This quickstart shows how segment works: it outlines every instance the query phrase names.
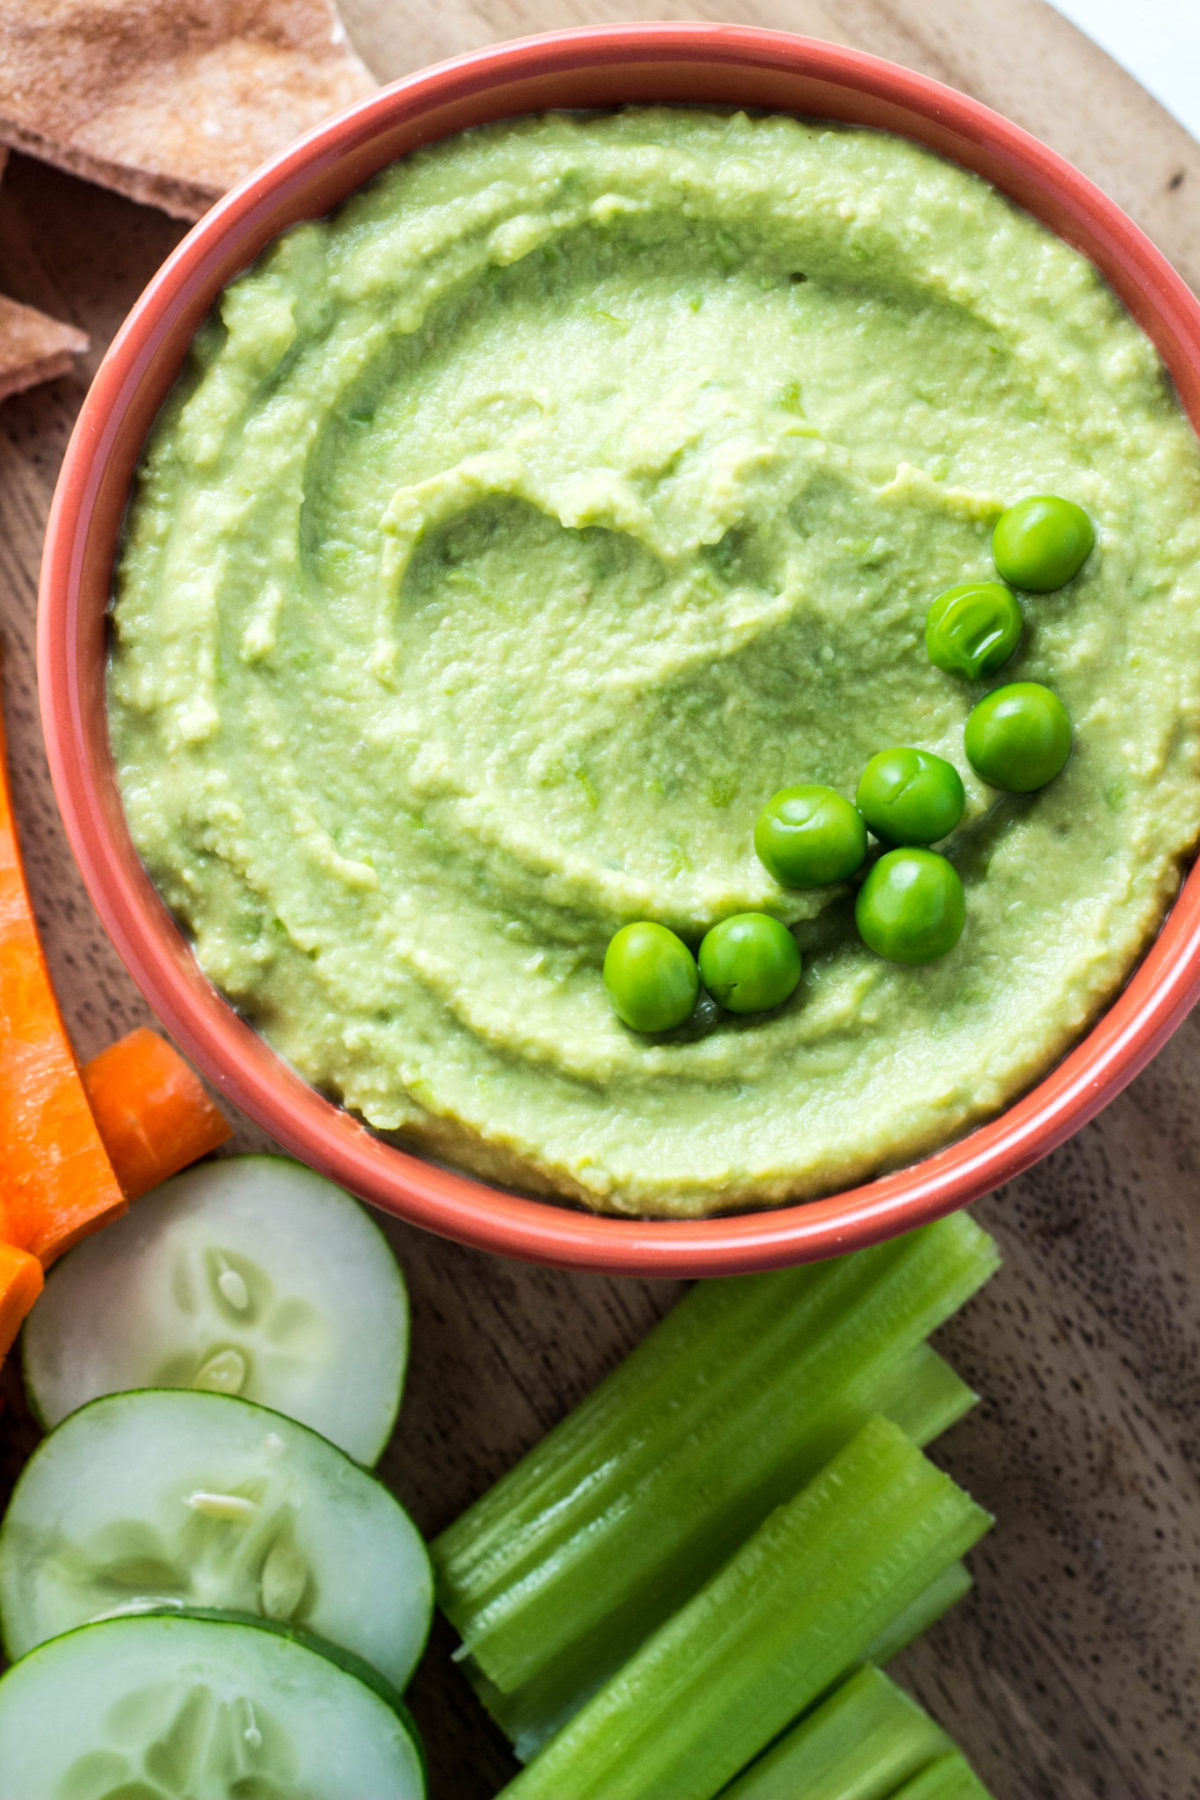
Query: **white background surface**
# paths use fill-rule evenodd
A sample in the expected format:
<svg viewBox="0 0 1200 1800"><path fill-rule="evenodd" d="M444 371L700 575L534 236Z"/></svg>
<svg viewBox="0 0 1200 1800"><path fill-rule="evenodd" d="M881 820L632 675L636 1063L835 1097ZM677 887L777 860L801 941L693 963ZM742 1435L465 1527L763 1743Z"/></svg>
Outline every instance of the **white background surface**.
<svg viewBox="0 0 1200 1800"><path fill-rule="evenodd" d="M1140 80L1145 87L1200 139L1200 0L1052 0L1057 9L1087 33Z"/></svg>

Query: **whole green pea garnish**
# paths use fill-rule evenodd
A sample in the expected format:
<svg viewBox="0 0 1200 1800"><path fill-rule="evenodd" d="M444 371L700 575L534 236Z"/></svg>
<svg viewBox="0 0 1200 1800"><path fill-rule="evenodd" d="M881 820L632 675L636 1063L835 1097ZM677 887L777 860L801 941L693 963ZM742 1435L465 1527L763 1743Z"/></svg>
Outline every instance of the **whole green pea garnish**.
<svg viewBox="0 0 1200 1800"><path fill-rule="evenodd" d="M925 636L927 652L932 663L943 671L975 681L998 670L1014 654L1023 632L1023 615L1013 592L1000 582L977 582L951 587L934 600L927 614Z"/></svg>
<svg viewBox="0 0 1200 1800"><path fill-rule="evenodd" d="M943 956L957 944L965 923L965 894L959 874L945 857L924 848L901 848L885 854L871 868L856 897L855 918L862 939L875 953L902 964L922 964Z"/></svg>
<svg viewBox="0 0 1200 1800"><path fill-rule="evenodd" d="M1000 575L1015 588L1036 592L1048 592L1062 587L1076 575L1094 546L1095 532L1088 514L1075 503L1053 495L1031 495L1004 511L994 529L992 543L993 558Z"/></svg>
<svg viewBox="0 0 1200 1800"><path fill-rule="evenodd" d="M1051 690L1035 682L1019 682L996 689L977 704L969 715L964 732L964 746L970 763L985 781L1006 791L1024 793L1043 787L1061 771L1068 759L1072 745L1072 725L1063 703Z"/></svg>
<svg viewBox="0 0 1200 1800"><path fill-rule="evenodd" d="M966 803L962 779L952 764L932 753L914 748L898 747L880 752L869 760L858 783L856 803L871 830L884 842L896 845L927 845L947 836L959 823Z"/></svg>
<svg viewBox="0 0 1200 1800"><path fill-rule="evenodd" d="M603 966L604 980L616 1013L626 1025L640 1032L662 1032L682 1024L692 1013L699 993L699 978L695 959L686 944L672 931L658 923L639 920L618 930L608 945Z"/></svg>
<svg viewBox="0 0 1200 1800"><path fill-rule="evenodd" d="M710 929L699 947L699 967L706 989L721 1006L734 1013L754 1013L781 1005L795 990L801 974L801 956L793 934L775 918L761 913L744 913L725 919Z"/></svg>
<svg viewBox="0 0 1200 1800"><path fill-rule="evenodd" d="M867 852L867 829L861 813L833 788L814 784L790 787L777 792L762 810L754 829L755 852L772 876L784 887L813 888L846 879L859 869Z"/></svg>

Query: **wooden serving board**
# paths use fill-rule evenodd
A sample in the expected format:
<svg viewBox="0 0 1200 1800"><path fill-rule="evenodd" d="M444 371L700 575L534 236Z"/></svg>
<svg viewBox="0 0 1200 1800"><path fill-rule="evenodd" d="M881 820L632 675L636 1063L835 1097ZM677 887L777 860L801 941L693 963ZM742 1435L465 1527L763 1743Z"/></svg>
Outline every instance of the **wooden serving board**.
<svg viewBox="0 0 1200 1800"><path fill-rule="evenodd" d="M1008 1255L1004 1273L943 1335L943 1349L984 1396L981 1406L938 1447L938 1456L999 1519L975 1558L977 1594L900 1661L896 1669L960 1741L998 1800L1200 1800L1200 1013L1103 1117L1032 1172L978 1206ZM1077 161L1144 225L1194 285L1200 285L1200 148L1129 77L1039 0L705 0L698 7L642 0L448 0L419 9L396 0L344 0L353 41L381 80L482 43L541 29L610 19L708 16L803 31L886 55L975 93ZM425 1530L435 1532L583 1394L675 1299L676 1286L557 1273L507 1263L389 1224L411 1286L415 1311L412 1368L401 1428L384 1470ZM0 407L0 615L16 800L39 918L79 1054L86 1056L148 1014L97 923L64 842L47 776L36 710L33 647L36 570L54 477L87 378L84 371ZM99 352L182 229L163 216L17 156L0 188L0 290L85 327ZM450 1662L451 1635L439 1627L412 1694L430 1751L432 1800L487 1800L512 1771L506 1750ZM11 1367L0 1444L0 1498L34 1436ZM243 1121L237 1144L261 1146L263 1136Z"/></svg>

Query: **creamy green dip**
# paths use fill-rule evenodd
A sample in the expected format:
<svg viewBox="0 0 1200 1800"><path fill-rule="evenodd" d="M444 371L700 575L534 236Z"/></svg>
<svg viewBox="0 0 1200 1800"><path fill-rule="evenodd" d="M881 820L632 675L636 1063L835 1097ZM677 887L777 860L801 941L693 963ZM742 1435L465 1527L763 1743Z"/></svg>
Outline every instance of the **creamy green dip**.
<svg viewBox="0 0 1200 1800"><path fill-rule="evenodd" d="M156 428L142 467L117 579L110 725L134 840L208 973L302 1074L373 1124L477 1169L613 1211L682 1215L814 1194L915 1157L998 1109L1065 1051L1119 985L1159 922L1200 825L1200 454L1152 349L1087 262L977 179L894 136L661 108L507 123L451 139L394 166L328 221L292 229L224 294ZM967 816L948 849L967 886L968 926L956 950L925 968L889 965L857 942L850 885L799 894L777 888L753 854L753 822L775 789L815 781L851 794L867 757L890 744L923 746L955 762L967 783ZM996 682L1033 678L1060 693L1075 723L1076 753L1054 785L1026 798L985 790L964 759L963 724L983 690L930 666L922 635L929 601L949 584L993 577L989 529L1003 506L1032 491L1070 496L1098 523L1098 547L1070 587L1027 601L1023 648ZM742 1020L708 1009L666 1039L638 1037L615 1019L600 974L609 936L632 918L660 919L693 941L724 914L763 909L794 925L806 959L800 989L777 1013Z"/></svg>

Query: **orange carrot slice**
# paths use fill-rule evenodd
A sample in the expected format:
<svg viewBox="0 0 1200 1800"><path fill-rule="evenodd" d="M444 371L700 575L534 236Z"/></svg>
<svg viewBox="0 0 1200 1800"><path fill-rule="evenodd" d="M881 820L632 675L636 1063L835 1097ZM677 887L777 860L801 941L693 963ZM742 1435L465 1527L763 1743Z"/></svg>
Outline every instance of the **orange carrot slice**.
<svg viewBox="0 0 1200 1800"><path fill-rule="evenodd" d="M42 1290L43 1282L42 1266L36 1257L7 1243L0 1242L0 1361L11 1346L24 1318Z"/></svg>
<svg viewBox="0 0 1200 1800"><path fill-rule="evenodd" d="M189 1065L167 1041L148 1028L139 1027L101 1052L81 1068L84 1088L112 1167L127 1200L135 1199L228 1140L233 1131Z"/></svg>
<svg viewBox="0 0 1200 1800"><path fill-rule="evenodd" d="M100 1138L58 1008L38 936L15 831L4 750L3 720L0 716L0 1238L47 1264L74 1242L123 1210L126 1202Z"/></svg>

